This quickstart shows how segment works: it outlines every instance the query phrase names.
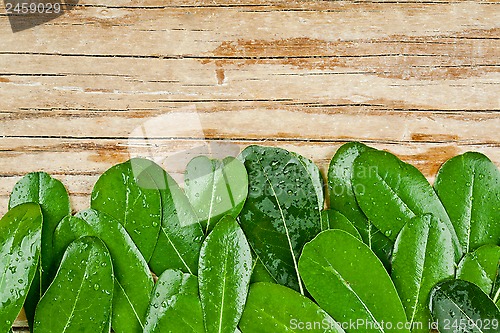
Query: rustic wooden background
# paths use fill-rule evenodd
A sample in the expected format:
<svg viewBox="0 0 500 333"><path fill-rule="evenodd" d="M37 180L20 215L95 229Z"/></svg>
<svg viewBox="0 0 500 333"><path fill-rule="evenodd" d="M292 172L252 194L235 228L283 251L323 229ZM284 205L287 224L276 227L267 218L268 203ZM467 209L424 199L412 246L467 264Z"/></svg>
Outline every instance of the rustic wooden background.
<svg viewBox="0 0 500 333"><path fill-rule="evenodd" d="M75 211L84 208L89 204L89 193L99 174L112 165L137 155L153 157L178 177L187 159L208 148L216 155L235 155L241 147L254 143L280 146L300 153L316 161L324 171L337 148L346 141L359 140L392 152L417 166L431 181L440 165L450 157L469 150L483 152L500 166L500 1L383 0L328 1L189 0L82 0L56 19L32 28L14 33L2 2L0 12L0 215L6 212L9 192L17 180L26 173L39 170L47 171L64 182L70 193Z"/></svg>

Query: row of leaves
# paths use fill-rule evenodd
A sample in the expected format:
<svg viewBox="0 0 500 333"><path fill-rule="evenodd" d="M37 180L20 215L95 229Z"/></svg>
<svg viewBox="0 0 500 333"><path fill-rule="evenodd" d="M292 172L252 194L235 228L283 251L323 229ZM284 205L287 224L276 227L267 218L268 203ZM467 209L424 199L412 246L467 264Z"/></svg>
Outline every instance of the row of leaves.
<svg viewBox="0 0 500 333"><path fill-rule="evenodd" d="M114 166L103 174L94 186L89 209L71 216L68 193L60 182L44 173L29 173L15 185L10 198L9 211L0 221L0 332L8 332L23 303L30 326L36 332L108 332L111 325L115 332L229 332L290 332L292 323L322 323L321 332L410 332L408 328L396 328L396 323L409 323L412 332L427 332L433 315L441 332L457 331L450 321L466 326L465 332L498 332L500 281L500 171L488 158L478 153L468 153L452 158L440 168L433 188L416 168L399 160L395 155L354 142L342 146L332 159L328 173L329 210L323 210L325 201L324 180L314 163L299 155L279 148L248 146L237 159L212 160L205 157L196 157L186 167L184 192L163 169L149 160L136 159ZM363 322L363 327L343 327L348 322ZM375 323L394 323L394 327L381 327ZM151 271L160 277L155 285Z"/></svg>

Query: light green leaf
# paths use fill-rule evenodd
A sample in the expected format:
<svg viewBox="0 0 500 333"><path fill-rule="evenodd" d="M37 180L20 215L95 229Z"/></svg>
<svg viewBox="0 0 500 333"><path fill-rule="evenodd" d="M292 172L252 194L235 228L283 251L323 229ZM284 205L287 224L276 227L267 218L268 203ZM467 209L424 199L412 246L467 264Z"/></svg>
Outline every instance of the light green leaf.
<svg viewBox="0 0 500 333"><path fill-rule="evenodd" d="M323 310L317 306L314 302L293 290L277 284L267 283L255 283L250 288L247 303L239 326L243 333L249 332L250 333L300 332L305 331L309 332L340 333L344 332L340 326Z"/></svg>
<svg viewBox="0 0 500 333"><path fill-rule="evenodd" d="M173 270L166 270L159 278L152 293L153 297L151 301L146 319L146 325L143 333L187 332L198 333L205 333L203 321L203 317L201 305L198 293L198 279L192 275Z"/></svg>
<svg viewBox="0 0 500 333"><path fill-rule="evenodd" d="M500 171L487 157L479 153L468 152L448 160L440 169L434 185L437 193L449 215L459 239L464 254L470 252L485 244L500 244Z"/></svg>
<svg viewBox="0 0 500 333"><path fill-rule="evenodd" d="M244 165L238 160L232 157L226 157L222 161L202 156L193 158L186 167L185 176L185 188L186 194L201 222L204 227L206 234L210 232L218 221L225 215L229 215L236 218L240 212L246 199L248 191L248 180L246 171Z"/></svg>
<svg viewBox="0 0 500 333"><path fill-rule="evenodd" d="M39 204L27 203L18 205L7 212L0 221L0 332L6 332L9 330L20 311L27 296L31 284L35 276L39 260L41 243L42 221L42 214Z"/></svg>
<svg viewBox="0 0 500 333"><path fill-rule="evenodd" d="M468 281L473 283L480 287L483 292L490 296L491 299L500 307L500 286L499 282L500 276L500 247L492 244L488 245L484 245L473 252L466 254L460 262L458 266L456 275L457 279Z"/></svg>
<svg viewBox="0 0 500 333"><path fill-rule="evenodd" d="M77 214L77 219L63 219L57 228L54 238L57 248L63 248L77 238L84 236L95 236L101 239L107 247L111 255L115 279L112 320L112 327L115 332L128 333L135 333L144 330L145 318L153 286L153 280L146 262L123 226L109 215L92 209L88 209Z"/></svg>
<svg viewBox="0 0 500 333"><path fill-rule="evenodd" d="M420 171L411 165L403 162L389 152L370 150L362 153L354 162L353 185L357 201L367 217L390 239L395 240L402 227L415 216L422 215L429 213L442 221L450 231L455 249L455 260L459 261L462 255L461 248L452 224L444 208L434 190Z"/></svg>
<svg viewBox="0 0 500 333"><path fill-rule="evenodd" d="M383 265L369 247L353 236L342 230L328 230L322 232L313 240L305 245L299 261L299 269L307 289L318 304L322 308L338 321L342 323L361 323L345 329L349 333L355 332L370 333L410 332L405 328L397 329L398 325L406 324L406 316L401 301L391 280Z"/></svg>
<svg viewBox="0 0 500 333"><path fill-rule="evenodd" d="M343 230L347 232L362 241L362 239L360 234L356 228L344 215L337 211L333 210L324 210L321 215L322 217L321 221L322 225L322 231L330 229L336 229Z"/></svg>
<svg viewBox="0 0 500 333"><path fill-rule="evenodd" d="M153 253L159 234L162 218L160 193L149 173L144 171L151 165L151 161L139 158L135 158L123 163L113 166L100 176L93 189L91 199L91 207L109 215L121 223L125 228L148 263Z"/></svg>
<svg viewBox="0 0 500 333"><path fill-rule="evenodd" d="M458 332L465 333L498 333L500 329L500 311L490 299L483 293L479 287L474 284L467 281L459 280L443 281L435 286L431 294L430 308L440 333L454 333Z"/></svg>
<svg viewBox="0 0 500 333"><path fill-rule="evenodd" d="M239 322L245 305L251 275L252 259L250 248L243 232L235 220L231 216L226 216L219 221L204 242L201 249L199 264L199 289L206 331L208 333L234 333Z"/></svg>
<svg viewBox="0 0 500 333"><path fill-rule="evenodd" d="M111 310L113 295L113 270L110 255L102 241L94 237L85 237L77 239L68 246L54 280L41 299L36 309L34 328L34 333L59 332L91 333L109 331L111 326Z"/></svg>
<svg viewBox="0 0 500 333"><path fill-rule="evenodd" d="M279 148L256 146L249 146L242 153L240 157L244 162L249 178L249 194L240 216L240 223L250 244L269 272L278 283L288 286L302 293L303 289L297 265L298 258L304 244L315 236L321 229L320 209L315 185L307 169L296 155Z"/></svg>
<svg viewBox="0 0 500 333"><path fill-rule="evenodd" d="M331 160L328 171L328 183L330 203L330 208L338 211L344 215L358 230L363 240L375 253L388 269L390 268L390 261L393 245L393 241L378 230L367 218L359 206L356 199L353 187L353 172L355 159L363 152L374 149L358 142L349 142L339 148Z"/></svg>
<svg viewBox="0 0 500 333"><path fill-rule="evenodd" d="M455 265L452 238L450 232L442 222L429 214L416 217L411 220L403 227L396 240L394 249L391 275L406 312L408 320L412 325L412 332L428 332L432 319L428 306L429 302L429 295L432 289L437 283L454 277Z"/></svg>
<svg viewBox="0 0 500 333"><path fill-rule="evenodd" d="M43 215L43 220L41 240L41 251L40 258L41 264L35 275L24 306L29 325L32 327L36 306L40 298L51 282L57 269L52 247L52 239L53 233L58 223L62 218L70 213L70 204L68 194L63 184L58 180L43 172L34 172L26 175L15 184L9 199L9 208L28 202L39 204Z"/></svg>

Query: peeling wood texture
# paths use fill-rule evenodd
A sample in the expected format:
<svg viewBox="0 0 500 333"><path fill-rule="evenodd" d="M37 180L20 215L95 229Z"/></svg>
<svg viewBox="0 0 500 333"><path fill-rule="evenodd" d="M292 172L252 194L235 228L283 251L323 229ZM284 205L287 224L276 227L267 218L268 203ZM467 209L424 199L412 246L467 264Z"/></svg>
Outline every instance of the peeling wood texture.
<svg viewBox="0 0 500 333"><path fill-rule="evenodd" d="M483 152L500 166L500 1L398 1L394 0L358 1L160 0L90 0L68 1L64 14L37 26L14 33L2 1L0 12L0 215L6 213L8 196L15 182L27 172L44 170L63 181L70 192L75 212L88 206L90 191L99 174L114 164L135 156L151 157L160 163L180 181L188 159L207 151L219 156L234 155L247 144L263 144L284 147L313 159L325 171L332 156L340 145L349 140L360 140L377 148L389 150L417 167L432 181L439 166L450 157L470 150Z"/></svg>

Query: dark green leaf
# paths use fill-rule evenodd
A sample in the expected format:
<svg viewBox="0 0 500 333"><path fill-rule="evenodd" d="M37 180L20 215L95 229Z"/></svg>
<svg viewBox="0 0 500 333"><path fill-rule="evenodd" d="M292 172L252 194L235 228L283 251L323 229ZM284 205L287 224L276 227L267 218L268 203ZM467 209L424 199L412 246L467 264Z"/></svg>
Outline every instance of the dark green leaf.
<svg viewBox="0 0 500 333"><path fill-rule="evenodd" d="M473 252L466 254L458 265L456 277L459 279L471 282L477 285L500 307L500 286L498 282L500 275L500 247L492 244L488 245L484 245Z"/></svg>
<svg viewBox="0 0 500 333"><path fill-rule="evenodd" d="M267 270L263 263L262 262L258 257L254 256L252 273L250 283L264 282L277 283Z"/></svg>
<svg viewBox="0 0 500 333"><path fill-rule="evenodd" d="M483 293L479 287L470 282L459 280L453 280L440 283L435 287L431 293L430 308L440 333L474 333L499 332L500 312L493 302Z"/></svg>
<svg viewBox="0 0 500 333"><path fill-rule="evenodd" d="M150 187L155 187L159 190L160 194L162 209L162 220L159 237L156 246L149 264L153 272L158 276L167 269L178 269L184 272L192 274L197 274L197 270L199 253L203 239L203 232L201 227L191 205L184 193L179 187L173 178L159 166L153 162L148 161L149 165L141 172L147 172L153 182Z"/></svg>
<svg viewBox="0 0 500 333"><path fill-rule="evenodd" d="M246 199L248 191L248 180L246 171L244 165L238 160L232 157L227 157L222 160L210 159L204 156L199 156L191 160L187 166L185 173L185 188L186 194L201 222L204 227L207 234L212 230L214 226L223 216L228 215L236 218L240 212Z"/></svg>
<svg viewBox="0 0 500 333"><path fill-rule="evenodd" d="M422 215L429 213L442 221L450 231L452 235L456 262L461 258L462 252L452 224L444 208L434 190L420 171L411 165L403 162L389 152L370 150L362 153L354 162L353 185L357 201L367 217L390 239L395 240L402 227L415 216Z"/></svg>
<svg viewBox="0 0 500 333"><path fill-rule="evenodd" d="M71 243L66 250L54 280L41 299L36 309L34 328L34 332L62 332L91 333L109 331L111 326L111 310L113 295L113 272L110 254L102 241L94 237L83 237Z"/></svg>
<svg viewBox="0 0 500 333"><path fill-rule="evenodd" d="M403 227L396 240L394 249L391 275L406 312L407 317L413 328L411 332L429 332L429 326L432 320L428 305L430 292L437 283L453 277L455 269L454 253L451 234L443 223L429 214L413 218Z"/></svg>
<svg viewBox="0 0 500 333"><path fill-rule="evenodd" d="M297 261L304 244L311 239L321 230L320 209L315 186L308 171L297 156L285 150L271 147L249 146L242 152L241 157L248 171L249 183L249 194L240 216L240 223L253 249L266 267L269 272L279 284L283 284L303 293L302 285L297 266Z"/></svg>
<svg viewBox="0 0 500 333"><path fill-rule="evenodd" d="M39 204L41 208L43 216L43 220L41 242L41 252L40 256L41 264L36 274L29 292L24 306L29 325L32 327L35 312L35 308L40 298L51 282L57 269L57 265L54 259L52 245L52 239L53 233L58 223L62 218L70 213L70 204L68 194L63 184L58 180L43 172L34 172L26 175L16 183L10 196L9 205L10 209L20 204L30 202Z"/></svg>
<svg viewBox="0 0 500 333"><path fill-rule="evenodd" d="M436 178L435 187L438 194L449 215L461 244L463 253L468 253L485 244L500 244L500 225L499 221L500 211L500 171L487 157L479 153L469 152L446 161L440 169Z"/></svg>
<svg viewBox="0 0 500 333"><path fill-rule="evenodd" d="M330 208L338 211L344 215L358 230L364 242L371 248L388 269L390 266L390 261L393 244L391 240L382 233L370 222L361 209L358 204L355 195L352 182L354 163L355 159L363 152L374 149L358 142L351 142L345 144L338 149L331 161L328 172L328 182L330 202Z"/></svg>
<svg viewBox="0 0 500 333"><path fill-rule="evenodd" d="M340 326L323 310L310 300L293 290L280 285L269 283L259 283L251 285L246 306L239 326L242 331L251 333L299 332L305 331L310 332L327 332L340 333L344 332Z"/></svg>
<svg viewBox="0 0 500 333"><path fill-rule="evenodd" d="M77 219L64 219L58 226L54 237L57 248L63 248L77 238L83 236L96 236L104 242L110 252L114 270L115 280L113 303L112 325L115 332L126 333L135 333L143 330L151 292L153 288L153 280L148 268L147 264L132 240L122 225L107 214L91 209L76 214Z"/></svg>
<svg viewBox="0 0 500 333"><path fill-rule="evenodd" d="M194 276L189 274L185 274L180 271L166 270L160 277L155 286L152 299L149 308L144 333L173 333L178 332L205 333L203 321L203 317L201 305L198 294L198 279Z"/></svg>
<svg viewBox="0 0 500 333"><path fill-rule="evenodd" d="M320 171L316 164L312 161L299 154L291 152L295 155L304 166L309 174L312 182L315 188L316 194L318 198L318 205L319 209L323 209L325 199L324 196L324 191L325 183Z"/></svg>
<svg viewBox="0 0 500 333"><path fill-rule="evenodd" d="M383 265L369 247L353 236L342 230L328 230L322 232L313 240L305 245L299 263L299 268L306 287L317 303L333 317L340 322L345 323L352 321L360 324L345 330L350 333L355 332L369 333L410 332L406 329L397 329L397 325L406 324L406 316L401 301L391 280Z"/></svg>
<svg viewBox="0 0 500 333"><path fill-rule="evenodd" d="M343 230L347 232L362 241L362 239L360 234L356 228L344 215L337 211L333 210L324 210L322 213L322 217L321 221L322 225L322 230L334 229L338 229Z"/></svg>
<svg viewBox="0 0 500 333"><path fill-rule="evenodd" d="M226 216L219 221L204 242L201 248L199 266L199 289L206 331L208 333L234 333L244 308L251 276L252 258L249 245L238 223L231 216Z"/></svg>
<svg viewBox="0 0 500 333"><path fill-rule="evenodd" d="M91 200L91 207L107 214L119 221L125 228L148 263L153 253L159 233L161 224L161 200L159 191L149 173L144 171L154 163L146 159L134 158L124 163L113 166L100 176L93 189Z"/></svg>
<svg viewBox="0 0 500 333"><path fill-rule="evenodd" d="M7 332L13 323L20 311L26 298L27 294L36 272L40 254L42 222L42 213L38 204L28 203L16 206L6 213L0 221L0 332Z"/></svg>

